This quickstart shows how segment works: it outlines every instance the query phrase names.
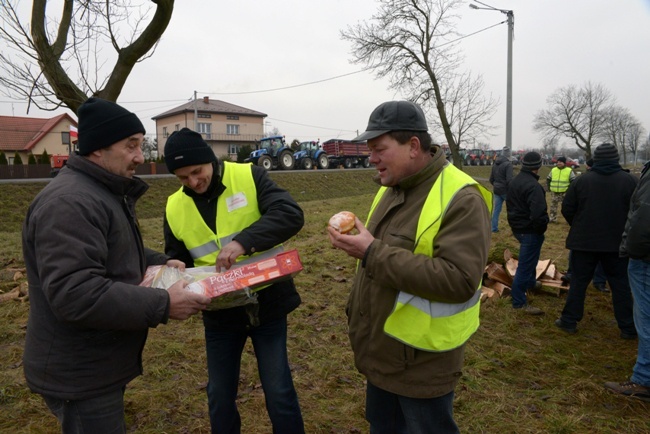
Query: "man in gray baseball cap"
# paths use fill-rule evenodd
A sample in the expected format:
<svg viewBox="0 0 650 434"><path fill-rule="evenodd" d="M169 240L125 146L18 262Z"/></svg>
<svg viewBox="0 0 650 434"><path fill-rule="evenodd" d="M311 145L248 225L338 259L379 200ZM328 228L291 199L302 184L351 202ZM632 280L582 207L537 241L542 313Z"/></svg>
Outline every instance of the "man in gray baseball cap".
<svg viewBox="0 0 650 434"><path fill-rule="evenodd" d="M377 171L376 180L382 185L370 210L366 227L358 218L355 222L355 234L341 234L328 227L331 244L360 261L348 304L349 334L357 368L367 379L366 417L373 432L459 432L453 417L454 390L462 369L465 343L478 327L481 281L490 243L491 193L447 161L440 147L432 145L424 113L418 105L408 101L390 101L380 105L371 113L366 131L353 140L367 140L371 161Z"/></svg>

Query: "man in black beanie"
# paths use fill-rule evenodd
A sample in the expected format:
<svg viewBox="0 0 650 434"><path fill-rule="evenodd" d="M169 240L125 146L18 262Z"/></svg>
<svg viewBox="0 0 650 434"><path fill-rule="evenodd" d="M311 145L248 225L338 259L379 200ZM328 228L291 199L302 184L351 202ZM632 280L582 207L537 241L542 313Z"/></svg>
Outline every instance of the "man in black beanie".
<svg viewBox="0 0 650 434"><path fill-rule="evenodd" d="M571 252L571 268L572 272L569 291L560 318L555 321L555 325L566 332L572 334L577 332L577 323L583 318L586 290L600 261L611 290L614 313L622 339L635 339L637 334L633 319L633 303L627 274L628 258L619 257L619 250L632 195L638 180L619 165L619 156L615 145L606 143L597 147L593 153L594 166L571 183L566 193L562 206L562 214L571 227L566 240L566 246Z"/></svg>
<svg viewBox="0 0 650 434"><path fill-rule="evenodd" d="M184 127L168 137L164 150L167 167L182 182L182 187L168 198L164 222L165 253L184 262L187 267L216 267L216 271L226 270L252 260L279 253L283 243L299 232L304 223L303 211L289 194L272 181L262 167L230 162L219 162L212 150L199 133ZM292 279L272 284L253 293L251 297L244 295L238 307L220 306L218 300L203 314L209 379L207 392L212 433L240 433L241 421L236 402L242 351L247 339L251 337L273 433L304 433L304 425L289 366L286 344L287 336L287 315L302 302Z"/></svg>
<svg viewBox="0 0 650 434"><path fill-rule="evenodd" d="M179 281L168 290L139 286L147 266L164 264L183 268L183 263L144 247L135 213L135 202L149 187L134 175L136 166L144 161L140 147L144 137L144 127L136 116L115 103L97 98L91 98L79 107L79 154L73 155L58 175L38 194L29 208L23 227L23 251L29 283L30 311L26 335L23 365L27 383L31 390L42 395L47 405L60 421L63 433L98 432L126 433L123 396L127 383L142 373L141 356L149 328L167 323L169 319L186 319L209 304L210 298L184 290L187 283Z"/></svg>
<svg viewBox="0 0 650 434"><path fill-rule="evenodd" d="M515 237L520 243L520 250L517 267L512 286L511 295L513 308L532 315L542 315L544 311L528 304L526 292L530 289L539 288L540 284L536 280L536 270L545 236L544 236L549 220L544 189L539 182L538 171L542 164L542 156L536 152L529 152L523 156L521 172L512 181L509 186L507 196L507 212L508 222Z"/></svg>

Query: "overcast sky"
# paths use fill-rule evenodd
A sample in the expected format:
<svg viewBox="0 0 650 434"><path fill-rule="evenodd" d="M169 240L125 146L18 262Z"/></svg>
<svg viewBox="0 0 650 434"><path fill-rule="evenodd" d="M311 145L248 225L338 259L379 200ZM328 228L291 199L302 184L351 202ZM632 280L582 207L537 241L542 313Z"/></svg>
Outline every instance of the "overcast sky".
<svg viewBox="0 0 650 434"><path fill-rule="evenodd" d="M336 137L349 139L365 129L370 112L381 102L405 97L388 89L387 81L377 80L371 72L359 72L362 66L350 64L351 45L340 38L340 31L350 25L370 19L378 7L373 0L316 0L301 2L290 0L241 0L234 2L194 0L177 1L173 17L153 57L137 65L128 80L118 102L139 115L150 134L156 131L151 117L190 100L197 90L199 98L207 96L268 114L266 128L276 128L290 140L325 140ZM573 85L581 86L588 81L601 84L615 96L618 104L630 110L646 129L650 129L650 88L647 84L650 67L650 0L493 0L484 2L496 8L513 10L515 18L513 52L513 149L541 148L542 140L531 128L535 112L546 108L546 98L558 88ZM506 16L500 12L462 7L458 31L468 35L502 22L494 27L463 39L460 45L465 58L463 69L484 75L486 96L500 100L499 108L492 120L495 135L483 140L498 150L505 145L507 47ZM0 114L25 116L26 104L0 95ZM30 117L51 117L51 113L31 110ZM432 132L435 140L444 141L442 134Z"/></svg>

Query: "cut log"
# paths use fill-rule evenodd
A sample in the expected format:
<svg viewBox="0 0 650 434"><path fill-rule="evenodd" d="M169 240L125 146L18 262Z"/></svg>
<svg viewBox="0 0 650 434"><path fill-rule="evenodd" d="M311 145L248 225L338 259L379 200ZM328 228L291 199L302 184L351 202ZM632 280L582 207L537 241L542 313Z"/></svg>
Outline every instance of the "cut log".
<svg viewBox="0 0 650 434"><path fill-rule="evenodd" d="M507 274L502 265L493 262L488 265L486 269L486 273L491 280L503 283L504 285L511 286L512 284L512 277Z"/></svg>
<svg viewBox="0 0 650 434"><path fill-rule="evenodd" d="M549 267L551 263L550 259L546 260L542 260L538 261L538 263L536 267L536 279L539 280L544 275L546 271Z"/></svg>

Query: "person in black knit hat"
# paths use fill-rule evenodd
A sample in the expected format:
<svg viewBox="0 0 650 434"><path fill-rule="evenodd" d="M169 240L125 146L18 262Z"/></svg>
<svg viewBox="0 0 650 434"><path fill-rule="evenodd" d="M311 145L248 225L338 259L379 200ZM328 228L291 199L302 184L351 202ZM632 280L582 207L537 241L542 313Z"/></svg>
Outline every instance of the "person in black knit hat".
<svg viewBox="0 0 650 434"><path fill-rule="evenodd" d="M514 278L511 291L512 307L530 315L540 315L544 313L541 309L528 305L526 292L530 289L537 288L541 286L536 280L536 269L549 220L544 189L539 182L538 171L542 164L542 156L536 152L528 152L523 156L521 172L512 180L509 186L507 196L507 212L508 222L515 237L520 242L520 250L517 269Z"/></svg>
<svg viewBox="0 0 650 434"><path fill-rule="evenodd" d="M212 267L219 271L235 268L248 260L257 260L280 252L283 243L299 232L304 223L303 211L288 193L275 184L261 167L227 161L219 162L212 150L199 133L184 128L168 137L164 148L166 167L180 180L182 187L168 198L164 221L165 253L182 261L189 267ZM203 314L208 370L207 394L212 433L240 433L241 421L236 402L242 351L247 340L251 337L273 433L304 433L304 426L297 394L293 384L286 347L288 314L298 307L301 300L292 279L275 283L241 299L241 305L234 307L212 306Z"/></svg>
<svg viewBox="0 0 650 434"><path fill-rule="evenodd" d="M125 433L124 395L127 384L142 373L142 353L149 329L174 319L183 320L203 309L211 302L209 298L185 290L186 283L179 281L167 290L140 286L146 267L152 265L185 266L182 262L144 247L135 212L136 202L149 187L134 175L136 166L144 161L141 149L145 130L139 118L116 103L91 97L79 109L79 153L72 155L63 169L37 196L29 207L23 226L23 250L29 285L30 310L25 341L23 364L27 384L32 391L42 395L47 405L60 422L62 433L97 432Z"/></svg>
<svg viewBox="0 0 650 434"><path fill-rule="evenodd" d="M562 206L562 214L571 227L566 240L566 246L571 252L571 267L572 271L569 290L561 315L554 324L565 332L572 334L577 332L577 323L583 319L586 290L600 261L611 290L614 313L622 339L636 339L637 333L633 319L633 302L627 273L628 261L627 257L619 257L619 249L632 195L638 180L620 166L618 152L613 144L606 143L597 147L593 154L593 167L571 183L566 193Z"/></svg>

